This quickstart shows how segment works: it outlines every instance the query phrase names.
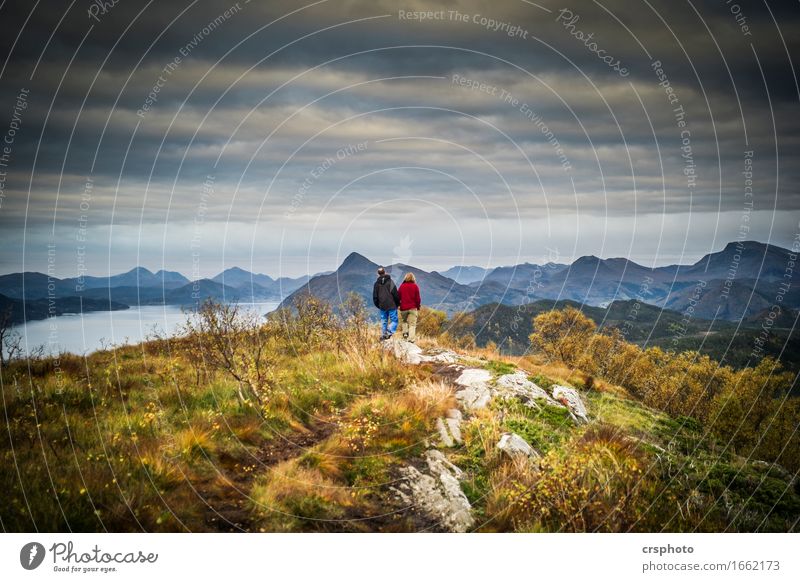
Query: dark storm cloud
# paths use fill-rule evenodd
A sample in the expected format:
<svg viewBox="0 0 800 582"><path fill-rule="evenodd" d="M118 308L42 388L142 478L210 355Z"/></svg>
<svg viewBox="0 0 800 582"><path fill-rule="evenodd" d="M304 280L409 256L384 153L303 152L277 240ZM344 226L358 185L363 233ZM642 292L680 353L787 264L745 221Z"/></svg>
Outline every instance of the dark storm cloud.
<svg viewBox="0 0 800 582"><path fill-rule="evenodd" d="M99 234L112 225L133 229L112 245L121 266L132 266L135 245L168 227L161 240L184 265L191 225L201 211L207 254L214 256L213 225L239 224L224 243L242 253L255 236L271 237L261 252L274 256L274 233L293 226L284 243L297 255L310 245L306 226L321 223L330 244L368 207L370 228L358 223L353 232L370 232L375 220L392 223L405 215L417 230L438 219L397 200L422 200L468 226L473 219L533 225L544 218L569 221L573 215L630 218L643 214L707 214L693 223L708 225L721 210L732 214L718 240L674 225L668 237L694 237L695 254L738 236L736 217L743 211L743 152L753 150L755 211L796 213L799 207L797 81L791 58L798 54L798 9L750 2L538 2L396 1L258 2L143 2L120 0L103 13L92 1L78 0L68 12L69 2L48 2L46 8L7 2L0 11L0 47L8 57L0 88L0 110L8 120L20 89L31 90L22 127L13 144L13 166L4 184L0 223L12 241L2 254L3 270L19 270L23 224L27 230L26 252L35 265L53 229L72 240L81 219ZM505 257L520 240L489 239L478 229L482 242L469 251L477 257L502 244ZM777 231L768 228L749 237L787 244L793 233L785 220ZM689 168L674 107L683 107L690 140ZM587 246L597 233L585 226L581 232L559 233L562 246L588 235ZM653 62L660 61L675 102L659 83ZM420 23L400 12L431 11L433 17ZM214 197L202 200L202 184L213 175ZM544 245L548 229L537 228L530 245ZM597 55L600 50L626 72L621 76ZM338 151L366 143L365 150L337 157Z"/></svg>

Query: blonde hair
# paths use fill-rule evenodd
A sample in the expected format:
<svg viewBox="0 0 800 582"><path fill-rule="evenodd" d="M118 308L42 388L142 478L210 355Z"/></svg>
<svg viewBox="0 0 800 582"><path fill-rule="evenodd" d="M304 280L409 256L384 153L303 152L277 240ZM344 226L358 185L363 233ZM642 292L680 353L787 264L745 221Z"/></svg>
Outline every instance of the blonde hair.
<svg viewBox="0 0 800 582"><path fill-rule="evenodd" d="M415 277L413 273L410 272L405 274L404 278L404 282L410 282L415 283L416 281Z"/></svg>

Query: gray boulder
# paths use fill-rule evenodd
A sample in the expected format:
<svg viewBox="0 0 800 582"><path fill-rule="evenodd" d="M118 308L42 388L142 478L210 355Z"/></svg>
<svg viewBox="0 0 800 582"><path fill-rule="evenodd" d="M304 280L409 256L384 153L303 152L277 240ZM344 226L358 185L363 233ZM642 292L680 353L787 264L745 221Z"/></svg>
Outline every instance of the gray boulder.
<svg viewBox="0 0 800 582"><path fill-rule="evenodd" d="M578 423L588 423L588 417L586 408L580 396L576 390L572 388L556 384L553 388L553 398L564 405L568 408L573 419Z"/></svg>
<svg viewBox="0 0 800 582"><path fill-rule="evenodd" d="M446 417L437 419L436 426L443 444L448 447L452 447L463 442L460 427L463 417L461 413L458 409L451 409L446 412Z"/></svg>
<svg viewBox="0 0 800 582"><path fill-rule="evenodd" d="M504 433L497 444L497 448L508 456L513 459L522 458L537 458L541 456L530 444L521 437L515 433Z"/></svg>
<svg viewBox="0 0 800 582"><path fill-rule="evenodd" d="M420 364L423 360L423 351L420 347L413 343L398 339L393 339L383 342L384 349L391 350L393 351L396 358L401 361L408 364L415 365Z"/></svg>
<svg viewBox="0 0 800 582"><path fill-rule="evenodd" d="M533 404L537 401L543 401L550 405L560 406L560 404L551 398L549 394L543 389L533 382L529 380L525 371L520 370L511 374L507 374L499 377L496 384L499 391L508 394L519 397L524 402Z"/></svg>
<svg viewBox="0 0 800 582"><path fill-rule="evenodd" d="M463 370L454 383L461 388L456 393L456 399L465 409L470 410L485 408L491 399L492 395L490 384L492 377L491 373L487 370L480 368L468 368Z"/></svg>
<svg viewBox="0 0 800 582"><path fill-rule="evenodd" d="M460 469L448 461L442 452L437 450L428 450L425 455L426 466L421 470L413 466L408 466L401 469L401 481L393 488L399 500L411 507L412 511L416 511L435 521L444 529L451 532L465 532L474 525L470 503L461 489L459 481L464 474Z"/></svg>
<svg viewBox="0 0 800 582"><path fill-rule="evenodd" d="M448 350L441 350L431 353L426 353L422 355L422 361L426 362L448 364L458 363L460 357L455 352Z"/></svg>

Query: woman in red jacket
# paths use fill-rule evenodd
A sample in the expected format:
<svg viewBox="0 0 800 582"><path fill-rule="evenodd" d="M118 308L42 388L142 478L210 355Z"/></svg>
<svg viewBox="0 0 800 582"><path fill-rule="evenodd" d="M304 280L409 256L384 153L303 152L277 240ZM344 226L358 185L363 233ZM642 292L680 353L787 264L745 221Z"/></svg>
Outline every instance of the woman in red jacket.
<svg viewBox="0 0 800 582"><path fill-rule="evenodd" d="M414 343L416 338L416 327L419 311L421 304L420 292L414 274L409 272L404 277L404 279L398 290L399 298L399 313L400 329L403 338L410 342Z"/></svg>

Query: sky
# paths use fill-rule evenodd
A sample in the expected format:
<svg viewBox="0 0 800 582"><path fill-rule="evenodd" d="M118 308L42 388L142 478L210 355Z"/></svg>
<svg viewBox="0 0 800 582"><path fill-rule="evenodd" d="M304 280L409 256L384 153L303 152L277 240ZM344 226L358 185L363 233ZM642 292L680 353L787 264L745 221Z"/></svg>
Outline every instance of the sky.
<svg viewBox="0 0 800 582"><path fill-rule="evenodd" d="M800 90L797 71L800 12L797 3L736 0L469 1L323 0L312 2L50 0L36 3L0 2L0 272L41 271L61 277L120 273L136 266L179 271L196 280L235 266L276 276L293 276L333 269L353 250L379 263L402 262L433 270L460 264L486 267L552 260L565 263L580 256L626 257L646 265L689 263L742 238L790 247L800 231Z"/></svg>

